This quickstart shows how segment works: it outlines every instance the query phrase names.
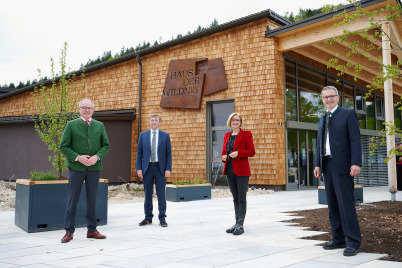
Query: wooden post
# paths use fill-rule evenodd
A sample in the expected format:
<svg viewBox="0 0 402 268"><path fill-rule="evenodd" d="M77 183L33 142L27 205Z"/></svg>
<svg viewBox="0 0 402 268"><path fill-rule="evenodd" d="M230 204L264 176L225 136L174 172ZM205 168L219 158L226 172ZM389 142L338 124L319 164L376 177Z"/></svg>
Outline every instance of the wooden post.
<svg viewBox="0 0 402 268"><path fill-rule="evenodd" d="M392 79L387 79L384 83L385 121L389 124L394 124L393 100L393 96ZM391 53L390 38L390 26L388 22L381 25L384 33L382 37L383 69L384 73L387 74L387 70L386 66L391 66ZM397 190L396 169L396 157L392 157L388 162L388 175L389 191L391 194L391 201L397 200L395 194ZM395 147L395 135L387 135L387 153L396 148Z"/></svg>

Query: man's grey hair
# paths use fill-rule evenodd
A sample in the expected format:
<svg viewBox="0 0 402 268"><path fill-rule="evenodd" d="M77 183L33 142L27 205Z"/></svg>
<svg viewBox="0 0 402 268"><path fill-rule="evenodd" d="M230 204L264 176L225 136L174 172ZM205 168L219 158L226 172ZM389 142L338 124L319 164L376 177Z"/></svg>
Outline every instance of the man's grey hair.
<svg viewBox="0 0 402 268"><path fill-rule="evenodd" d="M340 95L338 93L338 89L337 91L336 87L332 86L326 86L322 89L321 96L323 96L324 91L327 90L334 90L336 93L336 95Z"/></svg>
<svg viewBox="0 0 402 268"><path fill-rule="evenodd" d="M151 118L156 117L160 118L159 119L159 122L161 122L161 116L158 114L152 114L149 116L149 120L151 120Z"/></svg>
<svg viewBox="0 0 402 268"><path fill-rule="evenodd" d="M82 99L79 103L79 107L81 107L82 102L86 101L90 101L92 104L94 109L95 105L94 102L92 100L88 99Z"/></svg>

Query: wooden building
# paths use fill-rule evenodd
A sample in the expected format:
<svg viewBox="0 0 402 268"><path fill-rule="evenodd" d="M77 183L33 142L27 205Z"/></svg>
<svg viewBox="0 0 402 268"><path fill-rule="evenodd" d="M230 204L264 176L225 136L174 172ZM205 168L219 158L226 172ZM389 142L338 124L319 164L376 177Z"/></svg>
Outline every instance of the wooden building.
<svg viewBox="0 0 402 268"><path fill-rule="evenodd" d="M105 123L112 147L110 154L104 160L104 170L100 176L115 181L128 180L137 181L135 165L139 132L149 129L148 116L154 112L162 116L161 129L170 133L173 157L173 170L169 182L186 179L204 178L216 185L225 185L225 180L222 176L222 164L220 160L224 133L228 131L226 121L229 114L235 111L241 113L244 119L243 128L252 132L257 155L250 159L251 171L250 184L279 189L295 189L317 187L318 181L312 176L318 118L323 108L319 95L324 85L336 85L340 92L342 106L356 109L361 127L364 157L369 158L367 141L370 137L377 136L384 120L384 96L381 91L364 100L365 86L380 71L372 67L365 68L357 81L346 75L338 77L335 69L327 69L326 64L345 44L327 45L324 41L338 34L339 30L328 29L335 23L334 12L321 14L292 24L269 9L180 39L165 43L91 67L86 70L85 84L81 97L92 99L96 106L94 118L99 119ZM0 165L0 179L7 180L28 177L31 170L51 169L46 156L48 152L37 136L25 108L31 102L30 93L35 87L31 86L0 95L0 147L2 151ZM200 108L165 108L160 105L171 60L222 59L228 88L206 95L201 95ZM382 185L387 174L381 165L385 152L377 150L377 163L365 161L360 179L364 185ZM361 0L364 9L379 9L387 4L396 5L399 1ZM392 82L395 102L402 93L402 81ZM360 56L353 59L364 64L372 57L380 58L381 50L366 57ZM398 37L402 27L397 21L391 24L391 32ZM365 22L361 21L345 26L351 29L363 28L367 26ZM392 50L392 59L398 59L400 55ZM347 11L353 11L354 5L347 5ZM396 121L400 121L400 113L395 113ZM316 108L312 110L305 109L311 106Z"/></svg>

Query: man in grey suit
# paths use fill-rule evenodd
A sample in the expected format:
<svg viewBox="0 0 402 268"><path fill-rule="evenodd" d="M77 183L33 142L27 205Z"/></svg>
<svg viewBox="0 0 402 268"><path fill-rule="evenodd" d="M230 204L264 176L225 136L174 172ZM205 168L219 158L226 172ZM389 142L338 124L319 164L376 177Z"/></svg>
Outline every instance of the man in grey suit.
<svg viewBox="0 0 402 268"><path fill-rule="evenodd" d="M159 215L158 216L161 227L168 227L165 219L166 215L166 197L165 192L166 182L166 178L170 176L172 164L172 159L171 146L169 134L158 129L161 121L160 115L152 114L149 118L151 129L141 133L139 137L137 152L136 163L137 175L143 179L145 198L144 207L145 215L145 219L138 224L141 226L152 224L153 212L153 205L152 200L154 183L155 183L158 200Z"/></svg>
<svg viewBox="0 0 402 268"><path fill-rule="evenodd" d="M332 86L325 86L321 93L323 102L327 109L327 113L320 118L317 138L316 167L313 174L319 179L323 173L328 206L332 237L331 241L323 245L324 249L328 250L346 247L343 254L345 256L353 256L357 254L361 243L361 234L354 204L354 177L360 173L362 162L362 152L359 125L355 111L352 109L343 108L338 106L339 99L338 90Z"/></svg>

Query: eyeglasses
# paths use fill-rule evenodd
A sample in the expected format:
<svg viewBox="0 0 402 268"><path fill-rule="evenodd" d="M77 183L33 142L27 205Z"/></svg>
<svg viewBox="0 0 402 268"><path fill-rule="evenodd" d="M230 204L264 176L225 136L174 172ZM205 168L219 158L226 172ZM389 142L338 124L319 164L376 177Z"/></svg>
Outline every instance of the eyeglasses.
<svg viewBox="0 0 402 268"><path fill-rule="evenodd" d="M83 106L85 107L79 107L80 109L87 110L91 110L95 108L91 107L87 107Z"/></svg>
<svg viewBox="0 0 402 268"><path fill-rule="evenodd" d="M328 100L329 99L333 99L337 96L339 95L330 95L328 96L322 96L322 99Z"/></svg>
<svg viewBox="0 0 402 268"><path fill-rule="evenodd" d="M232 122L240 122L242 120L238 119L231 119Z"/></svg>

